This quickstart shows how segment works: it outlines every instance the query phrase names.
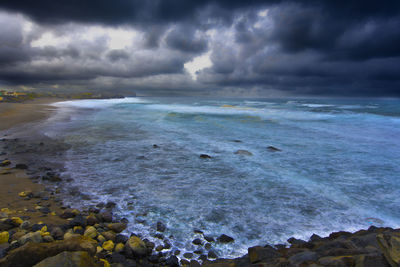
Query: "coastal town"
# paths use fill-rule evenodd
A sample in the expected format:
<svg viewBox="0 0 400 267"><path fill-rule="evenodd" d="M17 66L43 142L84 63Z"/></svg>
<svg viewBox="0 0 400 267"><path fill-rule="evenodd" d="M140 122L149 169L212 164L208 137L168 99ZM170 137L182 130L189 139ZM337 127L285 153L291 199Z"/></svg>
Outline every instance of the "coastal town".
<svg viewBox="0 0 400 267"><path fill-rule="evenodd" d="M13 103L23 102L27 100L33 100L33 99L46 97L47 98L73 99L93 99L116 98L121 98L126 97L120 94L106 93L96 93L96 94L88 92L72 93L54 93L40 92L42 93L34 92L30 92L28 91L24 92L20 92L5 90L0 90L0 103L8 102ZM136 96L135 93L132 93L128 96Z"/></svg>

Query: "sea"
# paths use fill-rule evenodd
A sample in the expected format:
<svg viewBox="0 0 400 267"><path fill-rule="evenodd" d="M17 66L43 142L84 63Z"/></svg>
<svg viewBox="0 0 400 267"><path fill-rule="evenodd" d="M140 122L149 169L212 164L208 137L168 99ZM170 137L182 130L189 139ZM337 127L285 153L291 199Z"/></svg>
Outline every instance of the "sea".
<svg viewBox="0 0 400 267"><path fill-rule="evenodd" d="M40 127L44 134L68 144L70 148L66 153L62 176L72 178L67 186L78 188L91 197L83 198L66 194L65 203L77 208L110 201L116 203L115 215L129 220L128 233L136 233L157 243L162 242L154 236L157 222L163 222L167 229L164 235L172 245L172 249L178 249L183 253L195 250L192 240L200 235L193 231L199 230L215 238L224 233L234 238L234 243L212 245L218 256L230 258L244 255L250 246L271 244L287 244L287 239L291 237L307 240L313 233L324 237L335 231L354 231L374 226L400 227L400 100L392 99L236 99L195 98L187 97L133 97L120 99L78 100L55 103L58 111ZM204 153L211 158L199 157Z"/></svg>

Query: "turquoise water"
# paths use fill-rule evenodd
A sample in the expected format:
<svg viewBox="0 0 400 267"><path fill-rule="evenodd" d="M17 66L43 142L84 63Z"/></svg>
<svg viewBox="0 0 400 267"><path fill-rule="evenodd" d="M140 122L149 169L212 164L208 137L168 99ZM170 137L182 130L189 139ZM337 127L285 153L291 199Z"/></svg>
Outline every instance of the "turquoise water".
<svg viewBox="0 0 400 267"><path fill-rule="evenodd" d="M231 257L244 254L251 245L283 243L291 236L306 239L313 233L324 235L336 230L357 230L371 225L400 227L400 100L280 99L204 99L182 98L128 98L111 100L83 100L58 103L59 112L48 124L45 131L49 135L69 143L72 147L67 156L65 176L75 178L70 186L78 186L91 194L93 200L82 200L72 196L68 203L74 206L86 205L111 200L117 203L120 216L130 219L130 231L150 236L154 233L154 223L162 220L167 226L166 236L173 235L170 240L174 247L186 251L194 251L191 241L195 236L193 228L215 236L225 233L235 238L234 244L215 246L220 256ZM253 156L234 154L238 150L248 150ZM200 159L199 154L209 154L212 159ZM268 145L283 150L278 152L269 151Z"/></svg>

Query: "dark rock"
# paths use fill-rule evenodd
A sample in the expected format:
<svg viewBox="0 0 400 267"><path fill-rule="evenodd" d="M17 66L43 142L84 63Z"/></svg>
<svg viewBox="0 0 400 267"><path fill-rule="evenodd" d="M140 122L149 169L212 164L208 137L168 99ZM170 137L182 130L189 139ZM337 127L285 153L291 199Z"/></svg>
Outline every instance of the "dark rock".
<svg viewBox="0 0 400 267"><path fill-rule="evenodd" d="M213 242L216 240L212 237L207 235L204 235L204 239L208 242Z"/></svg>
<svg viewBox="0 0 400 267"><path fill-rule="evenodd" d="M147 258L149 261L150 262L154 264L155 264L159 263L159 259L158 255L153 255L155 254L148 256L148 258Z"/></svg>
<svg viewBox="0 0 400 267"><path fill-rule="evenodd" d="M199 256L198 260L201 260L203 262L207 261L208 258L207 255L202 254L202 255Z"/></svg>
<svg viewBox="0 0 400 267"><path fill-rule="evenodd" d="M315 261L318 259L318 255L316 252L308 251L304 251L306 252L299 253L294 255L289 258L289 260L292 264L296 266L300 266L303 263L309 261Z"/></svg>
<svg viewBox="0 0 400 267"><path fill-rule="evenodd" d="M24 170L28 169L28 166L25 164L16 164L15 168L18 169L24 169Z"/></svg>
<svg viewBox="0 0 400 267"><path fill-rule="evenodd" d="M153 148L159 148L159 146L155 144L153 144Z"/></svg>
<svg viewBox="0 0 400 267"><path fill-rule="evenodd" d="M72 252L65 251L52 257L49 257L36 264L35 267L54 267L63 266L76 267L83 266L92 267L96 267L98 266L95 262L94 258L89 255L86 251L82 251Z"/></svg>
<svg viewBox="0 0 400 267"><path fill-rule="evenodd" d="M111 201L107 202L105 206L107 209L113 208L117 205L115 204L117 203Z"/></svg>
<svg viewBox="0 0 400 267"><path fill-rule="evenodd" d="M111 263L121 263L125 262L125 257L119 253L114 252L114 254L113 252L109 258Z"/></svg>
<svg viewBox="0 0 400 267"><path fill-rule="evenodd" d="M53 227L51 231L50 232L51 235L54 239L59 240L63 239L64 232L63 231L60 227Z"/></svg>
<svg viewBox="0 0 400 267"><path fill-rule="evenodd" d="M178 258L174 255L170 256L166 261L166 264L171 267L177 267L179 266L179 262Z"/></svg>
<svg viewBox="0 0 400 267"><path fill-rule="evenodd" d="M121 243L125 244L128 240L129 238L125 235L121 234L117 234L115 238L115 243ZM147 246L147 243L146 244Z"/></svg>
<svg viewBox="0 0 400 267"><path fill-rule="evenodd" d="M161 233L158 233L154 234L154 237L162 240L165 238L164 235L160 234Z"/></svg>
<svg viewBox="0 0 400 267"><path fill-rule="evenodd" d="M64 210L62 214L59 216L64 219L72 218L76 216L75 211L74 213L72 209L67 209L65 210Z"/></svg>
<svg viewBox="0 0 400 267"><path fill-rule="evenodd" d="M188 253L184 253L183 256L184 258L191 259L193 257L193 253L192 253L186 252Z"/></svg>
<svg viewBox="0 0 400 267"><path fill-rule="evenodd" d="M198 249L198 250L193 251L194 254L200 255L204 252L203 251L202 249Z"/></svg>
<svg viewBox="0 0 400 267"><path fill-rule="evenodd" d="M85 218L80 214L79 214L73 218L69 223L70 228L71 227L78 226L85 227L86 225L86 218Z"/></svg>
<svg viewBox="0 0 400 267"><path fill-rule="evenodd" d="M0 222L0 231L7 231L15 227L12 222L11 220L5 220L7 221Z"/></svg>
<svg viewBox="0 0 400 267"><path fill-rule="evenodd" d="M165 240L163 245L165 249L169 249L173 246L167 241L166 242Z"/></svg>
<svg viewBox="0 0 400 267"><path fill-rule="evenodd" d="M200 157L200 158L205 159L210 159L213 158L209 155L205 154L201 154Z"/></svg>
<svg viewBox="0 0 400 267"><path fill-rule="evenodd" d="M155 249L157 252L162 251L164 248L164 246L162 245L158 245Z"/></svg>
<svg viewBox="0 0 400 267"><path fill-rule="evenodd" d="M210 250L212 246L211 243L206 243L204 247L205 247L206 250Z"/></svg>
<svg viewBox="0 0 400 267"><path fill-rule="evenodd" d="M268 146L267 149L272 152L277 152L282 151L282 150L272 146Z"/></svg>
<svg viewBox="0 0 400 267"><path fill-rule="evenodd" d="M306 241L294 238L295 237L292 237L290 238L286 241L289 241L287 242L293 245L302 245L308 242L306 242Z"/></svg>
<svg viewBox="0 0 400 267"><path fill-rule="evenodd" d="M229 243L234 242L234 238L231 237L227 235L223 234L221 235L217 238L217 240L218 242L223 243Z"/></svg>
<svg viewBox="0 0 400 267"><path fill-rule="evenodd" d="M350 266L355 266L355 260L353 256L341 256L337 257L323 257L319 259L318 258L318 263L322 265L323 266L345 267Z"/></svg>
<svg viewBox="0 0 400 267"><path fill-rule="evenodd" d="M176 250L172 253L177 256L180 255L181 251L180 250Z"/></svg>
<svg viewBox="0 0 400 267"><path fill-rule="evenodd" d="M33 224L31 228L32 232L40 231L44 226L48 226L45 224Z"/></svg>
<svg viewBox="0 0 400 267"><path fill-rule="evenodd" d="M236 150L238 151L234 152L234 154L248 156L252 156L254 155L250 152L246 150Z"/></svg>
<svg viewBox="0 0 400 267"><path fill-rule="evenodd" d="M158 221L156 226L157 230L157 231L161 232L165 232L166 228L165 224L161 223L163 222Z"/></svg>
<svg viewBox="0 0 400 267"><path fill-rule="evenodd" d="M255 246L255 247L248 248L248 252L250 263L254 264L259 262L268 260L279 257L280 255L277 251L277 250L270 246L263 247L259 246Z"/></svg>
<svg viewBox="0 0 400 267"><path fill-rule="evenodd" d="M43 207L39 209L39 211L45 214L47 214L51 212L49 208L47 207Z"/></svg>
<svg viewBox="0 0 400 267"><path fill-rule="evenodd" d="M208 253L208 258L212 259L216 259L217 257L217 255L215 251L214 250L210 250Z"/></svg>
<svg viewBox="0 0 400 267"><path fill-rule="evenodd" d="M104 222L108 222L111 223L112 221L112 213L107 211L105 212L100 213L101 220Z"/></svg>
<svg viewBox="0 0 400 267"><path fill-rule="evenodd" d="M193 232L196 234L203 234L203 231L202 231L198 229L194 229Z"/></svg>
<svg viewBox="0 0 400 267"><path fill-rule="evenodd" d="M32 266L45 259L46 258L54 256L64 251L87 251L91 256L95 254L97 242L93 240L81 236L79 237L74 237L67 240L57 241L49 243L33 243L29 242L24 245L9 252L7 256L0 261L0 266Z"/></svg>
<svg viewBox="0 0 400 267"><path fill-rule="evenodd" d="M310 241L313 242L317 242L322 240L323 238L318 235L314 234L310 237Z"/></svg>
<svg viewBox="0 0 400 267"><path fill-rule="evenodd" d="M191 260L189 266L192 267L197 267L201 265L195 260Z"/></svg>
<svg viewBox="0 0 400 267"><path fill-rule="evenodd" d="M123 223L111 223L107 225L107 229L108 228L113 231L117 233L119 233L126 229L127 225Z"/></svg>
<svg viewBox="0 0 400 267"><path fill-rule="evenodd" d="M202 240L198 238L195 239L191 242L195 245L202 245Z"/></svg>
<svg viewBox="0 0 400 267"><path fill-rule="evenodd" d="M87 216L86 221L87 219L87 225L92 226L98 223L99 221L96 216L92 215L88 215L90 216Z"/></svg>

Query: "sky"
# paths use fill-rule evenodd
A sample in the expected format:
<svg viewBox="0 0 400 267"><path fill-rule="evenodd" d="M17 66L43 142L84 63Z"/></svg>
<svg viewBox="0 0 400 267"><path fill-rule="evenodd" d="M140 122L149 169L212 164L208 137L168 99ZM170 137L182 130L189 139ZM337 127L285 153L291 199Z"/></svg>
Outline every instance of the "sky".
<svg viewBox="0 0 400 267"><path fill-rule="evenodd" d="M145 95L176 95L250 97L323 96L342 97L400 97L400 0L349 0L345 1L329 0L246 0L204 0L200 1L178 0L57 0L1 0L0 5L0 89L27 90L65 92L104 92Z"/></svg>

